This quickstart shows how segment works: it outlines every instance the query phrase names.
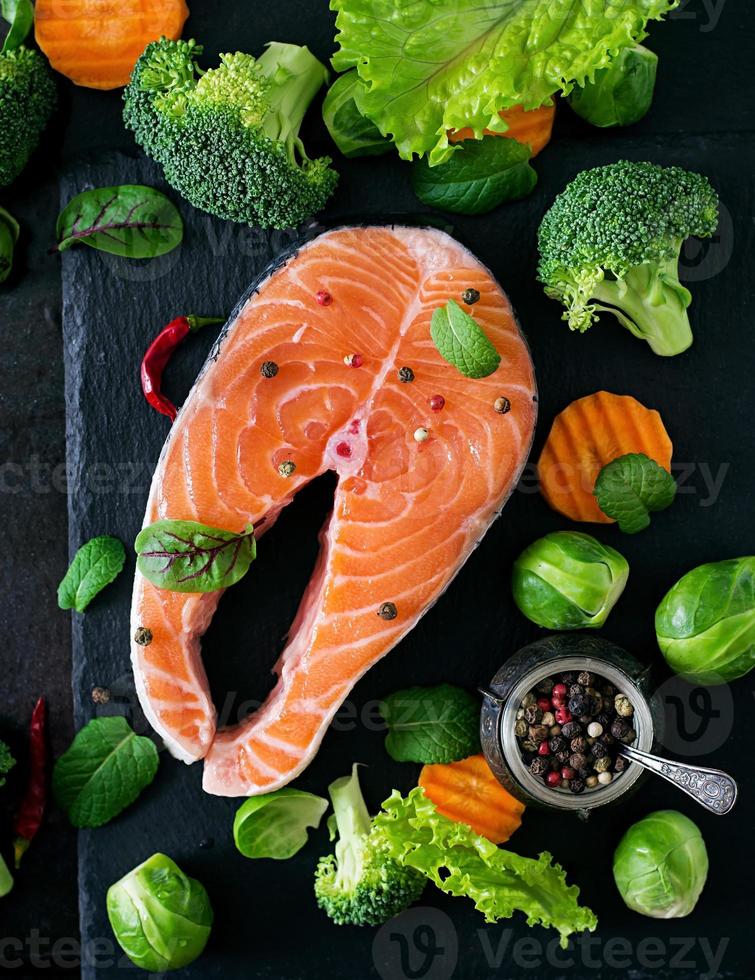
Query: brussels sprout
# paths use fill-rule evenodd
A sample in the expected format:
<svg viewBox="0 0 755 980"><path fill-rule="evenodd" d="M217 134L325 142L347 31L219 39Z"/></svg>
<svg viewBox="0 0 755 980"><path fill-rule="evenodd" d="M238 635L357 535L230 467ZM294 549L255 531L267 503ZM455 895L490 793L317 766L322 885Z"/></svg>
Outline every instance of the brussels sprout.
<svg viewBox="0 0 755 980"><path fill-rule="evenodd" d="M235 844L240 853L249 858L287 859L297 853L307 842L307 828L317 828L328 805L327 800L305 791L286 787L270 793L249 798L241 805L235 816L233 830Z"/></svg>
<svg viewBox="0 0 755 980"><path fill-rule="evenodd" d="M345 157L352 157L381 155L393 149L391 140L383 136L375 124L361 113L359 106L359 98L366 84L359 78L356 68L352 70L336 78L326 94L322 108L323 120L334 142Z"/></svg>
<svg viewBox="0 0 755 980"><path fill-rule="evenodd" d="M186 966L199 956L207 943L213 919L213 913L207 893L199 882L189 877L165 854L156 853L109 888L107 895L107 911L116 939L134 964L149 972L162 972Z"/></svg>
<svg viewBox="0 0 755 980"><path fill-rule="evenodd" d="M597 628L602 626L625 586L629 572L628 563L621 554L583 532L563 531L549 534L537 540L524 550L513 565L512 582L514 600L523 614L534 623L549 629Z"/></svg>
<svg viewBox="0 0 755 980"><path fill-rule="evenodd" d="M729 682L745 675L755 666L755 557L751 556L702 565L685 574L665 596L656 611L655 626L658 644L670 667L690 682L702 684L717 684Z"/></svg>
<svg viewBox="0 0 755 980"><path fill-rule="evenodd" d="M708 858L705 844L698 828L691 820L678 811L662 810L651 814L631 826L620 842L614 855L613 872L617 887L626 905L635 912L654 918L677 918L687 916L694 908L705 884L708 872Z"/></svg>
<svg viewBox="0 0 755 980"><path fill-rule="evenodd" d="M606 68L596 71L593 80L574 90L569 97L570 105L576 113L593 125L600 127L625 126L639 121L648 111L652 102L658 60L657 56L642 45L623 48Z"/></svg>

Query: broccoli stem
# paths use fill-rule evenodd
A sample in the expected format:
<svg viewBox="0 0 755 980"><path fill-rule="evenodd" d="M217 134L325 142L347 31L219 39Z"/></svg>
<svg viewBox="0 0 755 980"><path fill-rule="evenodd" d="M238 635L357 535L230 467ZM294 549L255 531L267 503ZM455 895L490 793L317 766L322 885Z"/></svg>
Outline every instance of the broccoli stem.
<svg viewBox="0 0 755 980"><path fill-rule="evenodd" d="M350 892L355 886L361 874L362 842L371 829L371 820L360 787L357 768L355 765L352 774L338 779L329 786L328 790L332 803L339 836L335 849L338 866L338 877L343 889Z"/></svg>
<svg viewBox="0 0 755 980"><path fill-rule="evenodd" d="M623 279L603 279L593 291L593 296L598 302L595 309L612 313L634 336L647 341L653 351L660 356L674 356L688 349L694 341L687 312L692 295L678 280L678 254L662 263L648 262L631 269Z"/></svg>
<svg viewBox="0 0 755 980"><path fill-rule="evenodd" d="M309 105L323 84L328 82L329 72L306 47L278 42L271 42L257 61L258 66L271 83L268 99L270 107L261 126L264 133L273 140L284 143L291 163L296 166L310 162L298 133Z"/></svg>

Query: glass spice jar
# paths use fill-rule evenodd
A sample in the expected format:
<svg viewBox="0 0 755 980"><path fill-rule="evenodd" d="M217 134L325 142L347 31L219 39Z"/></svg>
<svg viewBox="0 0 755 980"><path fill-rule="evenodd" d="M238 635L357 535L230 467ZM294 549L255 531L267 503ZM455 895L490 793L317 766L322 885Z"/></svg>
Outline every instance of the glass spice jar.
<svg viewBox="0 0 755 980"><path fill-rule="evenodd" d="M620 776L608 784L577 794L551 788L529 770L522 757L515 730L518 710L524 697L545 679L561 673L586 671L599 676L629 698L634 710L633 725L636 732L635 747L650 753L659 735L662 715L658 698L652 693L649 667L613 643L596 637L573 634L546 637L519 650L497 672L487 689L482 689L481 734L482 748L489 765L500 782L513 796L529 805L538 805L554 809L585 812L614 802L638 786L646 774L638 764L630 762Z"/></svg>

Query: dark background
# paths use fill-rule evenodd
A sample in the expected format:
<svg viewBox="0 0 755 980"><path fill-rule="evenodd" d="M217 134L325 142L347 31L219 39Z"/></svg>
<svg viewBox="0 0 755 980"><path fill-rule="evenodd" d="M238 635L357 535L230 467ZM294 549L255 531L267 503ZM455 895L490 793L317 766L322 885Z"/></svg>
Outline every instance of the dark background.
<svg viewBox="0 0 755 980"><path fill-rule="evenodd" d="M531 199L480 219L453 219L454 231L488 263L512 297L532 346L542 395L534 459L555 413L571 399L602 387L631 394L661 411L674 441L676 462L694 467L676 504L644 534L629 540L610 527L597 535L625 552L633 571L627 593L604 630L605 635L657 664L651 614L664 591L683 571L703 561L753 552L751 430L755 360L751 340L755 83L750 74L755 36L746 0L692 1L651 31L649 44L661 57L654 107L642 123L618 134L590 130L562 106L553 143L535 164L542 180ZM59 259L49 254L64 173L66 196L108 177L158 182L154 171L100 154L133 146L121 124L119 94L75 89L60 79L61 105L55 124L26 175L0 198L24 225L17 271L0 293L0 517L4 529L2 622L4 695L0 700L0 730L22 754L24 726L38 694L49 697L54 751L59 755L72 736L70 617L56 608L55 590L67 564L67 510L71 503L73 546L93 533L119 533L128 541L141 518L146 485L92 495L82 484L80 470L66 494L64 373ZM509 948L500 968L485 957L510 924L485 929L467 903L426 896L454 920L433 921L430 911L413 912L404 929L410 939L416 924L431 924L451 957L456 936L459 966L450 974L439 957L429 976L616 975L630 968L657 976L697 976L706 970L703 944L727 940L720 972L734 978L753 975L751 889L737 871L752 862L751 681L742 680L707 704L683 684L666 690L669 710L693 738L667 745L668 751L730 769L740 780L743 798L731 818L709 817L661 782L587 824L532 811L512 844L524 854L551 849L601 918L600 937L625 937L632 945L631 964L607 962L605 944L595 966L578 950L575 967L540 966ZM611 323L601 323L584 338L570 335L533 280L535 227L546 204L577 169L624 155L682 164L709 173L725 205L719 237L701 251L691 246L682 263L693 294L694 349L674 361L663 361ZM164 849L207 884L218 912L216 935L193 975L292 978L315 975L356 978L387 975L393 947L384 934L372 953L372 931L337 930L315 912L309 892L312 861L326 847L323 834L286 866L252 865L233 853L226 836L234 804L201 797L199 775L164 757L160 777L137 807L102 831L82 834L84 906L91 925L87 938L109 938L100 905L107 884L153 850ZM81 437L73 462L125 461L151 467L167 427L140 402L132 371L149 336L167 318L203 302L230 303L287 236L233 236L225 252L206 251L222 227L180 205L190 228L177 266L150 284L127 281L85 249L66 258L69 405L77 388L77 363L94 383L75 427ZM374 763L365 779L369 801L376 806L393 784L405 790L417 776L414 767L390 764L369 714L370 701L404 684L449 680L473 686L490 678L504 656L539 633L512 610L506 585L509 562L529 539L566 524L530 491L518 493L448 594L402 645L359 685L352 700L361 722L342 721L300 784L319 792L355 758ZM315 532L327 510L328 486L321 484L300 496L241 590L225 599L222 632L214 628L206 645L217 700L233 689L239 701L265 694L268 670L312 566ZM696 819L708 843L712 873L694 916L668 924L627 913L611 883L610 856L625 826L651 809L674 805ZM53 807L10 896L0 906L0 937L18 937L25 945L23 966L4 968L18 975L77 971L76 837ZM270 38L306 43L323 59L332 50L332 18L321 3L260 5L194 1L186 35L203 39L209 57L230 47L255 51ZM76 725L93 715L88 693L95 682L129 691L126 627L130 584L127 575L77 623ZM336 162L343 178L329 215L415 209L404 165L389 157L374 161ZM187 351L170 380L178 397L186 391L211 337ZM707 501L706 474L725 476L715 503ZM315 151L328 147L314 112L309 133ZM551 938L517 920L513 939ZM656 936L666 952L650 949L637 958L639 939ZM96 340L72 358L70 338L91 336ZM689 952L670 946L674 938L697 941ZM4 794L9 806L20 787L12 781ZM198 847L209 836L215 848Z"/></svg>

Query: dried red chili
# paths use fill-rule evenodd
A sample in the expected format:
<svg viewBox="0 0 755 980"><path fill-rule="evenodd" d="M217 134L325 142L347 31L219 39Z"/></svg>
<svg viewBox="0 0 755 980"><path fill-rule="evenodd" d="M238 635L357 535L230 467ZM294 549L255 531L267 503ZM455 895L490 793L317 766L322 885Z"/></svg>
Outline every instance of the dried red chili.
<svg viewBox="0 0 755 980"><path fill-rule="evenodd" d="M161 391L163 373L174 352L190 333L194 333L206 325L225 323L223 318L203 317L190 315L177 317L164 328L151 343L143 358L141 366L141 383L143 392L148 403L159 412L174 420L177 414L176 406Z"/></svg>
<svg viewBox="0 0 755 980"><path fill-rule="evenodd" d="M29 732L29 777L26 791L17 814L14 826L16 836L14 841L15 859L15 868L19 867L21 859L28 848L42 821L47 799L48 777L47 714L45 698L39 698L32 713Z"/></svg>

